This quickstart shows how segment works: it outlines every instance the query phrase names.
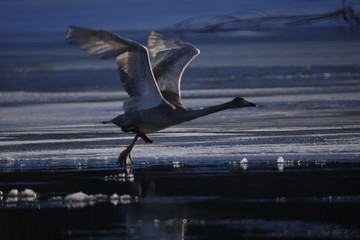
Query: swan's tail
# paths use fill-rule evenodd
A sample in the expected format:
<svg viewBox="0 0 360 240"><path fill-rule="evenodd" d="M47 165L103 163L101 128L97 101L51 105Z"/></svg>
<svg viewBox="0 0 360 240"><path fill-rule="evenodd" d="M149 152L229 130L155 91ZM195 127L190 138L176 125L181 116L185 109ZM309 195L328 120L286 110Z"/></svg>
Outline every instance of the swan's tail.
<svg viewBox="0 0 360 240"><path fill-rule="evenodd" d="M103 121L99 123L105 124L112 123L111 119L110 121Z"/></svg>

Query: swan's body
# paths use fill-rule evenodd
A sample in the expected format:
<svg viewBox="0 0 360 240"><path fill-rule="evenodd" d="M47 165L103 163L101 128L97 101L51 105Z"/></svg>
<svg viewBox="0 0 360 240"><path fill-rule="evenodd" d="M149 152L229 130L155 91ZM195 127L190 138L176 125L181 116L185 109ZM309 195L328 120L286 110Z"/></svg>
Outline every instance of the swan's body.
<svg viewBox="0 0 360 240"><path fill-rule="evenodd" d="M200 52L196 47L190 44L156 32L152 32L148 41L150 51L154 59L153 63L151 68L149 56L147 48L131 40L126 39L105 31L78 27L69 27L67 38L70 42L79 46L88 52L93 55L100 55L103 59L112 58L116 58L120 73L122 83L129 96L125 101L123 106L124 114L120 115L113 119L104 123L112 122L121 128L125 132L134 132L136 135L130 146L119 155L119 162L122 164L131 164L130 152L140 136L146 143L152 143L152 141L146 134L153 133L174 125L230 108L235 108L255 106L255 104L248 102L242 98L236 98L229 102L222 104L198 110L188 109L183 105L180 92L180 85L182 74L187 66Z"/></svg>

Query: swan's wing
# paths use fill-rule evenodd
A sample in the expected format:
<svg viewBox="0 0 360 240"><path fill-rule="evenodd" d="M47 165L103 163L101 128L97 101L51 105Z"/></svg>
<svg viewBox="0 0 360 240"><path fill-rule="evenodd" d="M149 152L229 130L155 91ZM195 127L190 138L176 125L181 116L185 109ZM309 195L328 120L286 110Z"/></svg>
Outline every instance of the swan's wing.
<svg viewBox="0 0 360 240"><path fill-rule="evenodd" d="M196 56L200 54L200 50L194 46L188 43L157 32L151 32L151 33L148 39L148 48L151 54L154 58L153 66L152 69L159 88L164 98L171 103L177 106L184 107L182 103L180 89L180 84L183 72L187 66Z"/></svg>
<svg viewBox="0 0 360 240"><path fill-rule="evenodd" d="M145 47L131 40L126 39L105 31L73 26L68 29L67 38L72 43L81 47L90 54L99 56L103 59L116 58L120 74L122 84L130 97L125 102L123 107L126 112L148 109L165 102L155 81L150 65L148 52Z"/></svg>

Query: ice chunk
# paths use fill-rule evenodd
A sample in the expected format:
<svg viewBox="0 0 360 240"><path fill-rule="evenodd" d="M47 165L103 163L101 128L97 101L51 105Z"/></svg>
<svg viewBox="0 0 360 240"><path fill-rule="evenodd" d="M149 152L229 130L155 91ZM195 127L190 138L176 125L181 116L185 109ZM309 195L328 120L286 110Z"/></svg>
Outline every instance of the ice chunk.
<svg viewBox="0 0 360 240"><path fill-rule="evenodd" d="M73 193L68 195L64 197L64 201L71 202L87 202L92 200L92 197L89 195L82 192L76 192L78 193Z"/></svg>
<svg viewBox="0 0 360 240"><path fill-rule="evenodd" d="M34 191L30 189L26 189L20 193L21 199L23 201L29 201L27 202L35 201L37 197L37 193Z"/></svg>
<svg viewBox="0 0 360 240"><path fill-rule="evenodd" d="M279 172L283 172L285 167L285 164L283 163L277 163L277 167Z"/></svg>
<svg viewBox="0 0 360 240"><path fill-rule="evenodd" d="M19 191L17 189L13 189L9 191L8 196L11 197L15 197L20 195Z"/></svg>
<svg viewBox="0 0 360 240"><path fill-rule="evenodd" d="M248 162L248 161L245 157L241 159L240 164L247 164Z"/></svg>
<svg viewBox="0 0 360 240"><path fill-rule="evenodd" d="M277 163L285 163L285 161L283 157L281 156L280 155L277 159Z"/></svg>
<svg viewBox="0 0 360 240"><path fill-rule="evenodd" d="M63 197L61 196L54 196L50 198L49 197L48 201L62 201L63 199Z"/></svg>
<svg viewBox="0 0 360 240"><path fill-rule="evenodd" d="M115 200L120 198L118 194L115 193L111 195L110 198L111 200Z"/></svg>
<svg viewBox="0 0 360 240"><path fill-rule="evenodd" d="M120 202L123 204L130 204L131 202L131 196L130 195L124 194L125 195L121 195L120 198Z"/></svg>
<svg viewBox="0 0 360 240"><path fill-rule="evenodd" d="M128 176L127 176L129 181L134 181L134 175L130 173Z"/></svg>
<svg viewBox="0 0 360 240"><path fill-rule="evenodd" d="M181 165L182 164L178 161L173 161L173 168L179 168Z"/></svg>
<svg viewBox="0 0 360 240"><path fill-rule="evenodd" d="M115 205L119 203L119 202L123 204L127 204L131 203L131 199L132 199L130 195L126 194L119 196L119 195L115 193L111 195L110 198L111 203L113 203Z"/></svg>
<svg viewBox="0 0 360 240"><path fill-rule="evenodd" d="M276 197L276 203L286 203L287 202L287 198L285 197Z"/></svg>
<svg viewBox="0 0 360 240"><path fill-rule="evenodd" d="M19 201L19 198L16 196L9 196L6 200L6 202L10 203L14 203Z"/></svg>
<svg viewBox="0 0 360 240"><path fill-rule="evenodd" d="M115 193L111 195L110 198L110 202L115 205L117 205L119 202L119 195Z"/></svg>
<svg viewBox="0 0 360 240"><path fill-rule="evenodd" d="M37 197L37 193L31 189L25 189L25 190L21 192L21 196L24 197Z"/></svg>
<svg viewBox="0 0 360 240"><path fill-rule="evenodd" d="M9 191L8 196L6 200L6 202L17 202L19 200L19 196L20 194L18 190L17 189L13 189Z"/></svg>
<svg viewBox="0 0 360 240"><path fill-rule="evenodd" d="M245 157L241 159L240 164L240 165L243 170L247 170L248 166L248 161Z"/></svg>
<svg viewBox="0 0 360 240"><path fill-rule="evenodd" d="M154 226L155 227L157 227L155 228L159 227L160 223L160 220L156 218L153 220Z"/></svg>
<svg viewBox="0 0 360 240"><path fill-rule="evenodd" d="M96 194L95 196L96 200L100 201L104 201L108 199L108 196L105 194Z"/></svg>
<svg viewBox="0 0 360 240"><path fill-rule="evenodd" d="M326 165L326 161L324 160L316 160L315 163L315 165L323 166Z"/></svg>

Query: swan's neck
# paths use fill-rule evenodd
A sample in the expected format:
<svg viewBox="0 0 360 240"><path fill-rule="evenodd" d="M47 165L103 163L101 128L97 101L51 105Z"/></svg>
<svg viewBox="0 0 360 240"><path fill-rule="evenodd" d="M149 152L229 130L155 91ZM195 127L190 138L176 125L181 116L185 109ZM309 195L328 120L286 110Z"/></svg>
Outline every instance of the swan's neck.
<svg viewBox="0 0 360 240"><path fill-rule="evenodd" d="M182 122L188 121L204 116L214 113L234 107L232 102L228 102L226 103L225 103L209 107L201 109L195 110L187 110L185 114L184 112L184 118Z"/></svg>

